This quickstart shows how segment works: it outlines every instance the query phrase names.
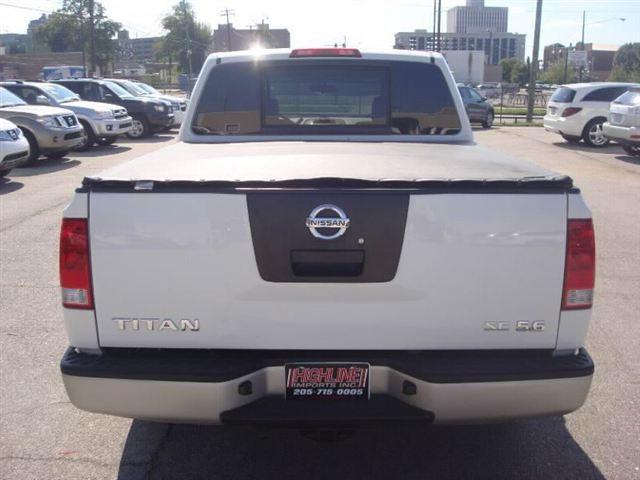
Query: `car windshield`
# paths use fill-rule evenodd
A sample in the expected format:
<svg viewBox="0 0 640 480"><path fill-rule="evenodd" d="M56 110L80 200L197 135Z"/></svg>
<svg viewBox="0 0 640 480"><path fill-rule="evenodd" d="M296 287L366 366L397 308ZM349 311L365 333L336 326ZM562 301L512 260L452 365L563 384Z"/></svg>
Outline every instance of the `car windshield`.
<svg viewBox="0 0 640 480"><path fill-rule="evenodd" d="M158 90L151 86L147 84L143 83L135 83L136 86L142 89L146 92L151 95L158 96L162 95Z"/></svg>
<svg viewBox="0 0 640 480"><path fill-rule="evenodd" d="M551 101L558 103L571 103L575 97L576 91L570 88L566 87L559 87L554 93L551 98Z"/></svg>
<svg viewBox="0 0 640 480"><path fill-rule="evenodd" d="M118 85L125 89L131 94L135 96L149 96L149 93L144 90L135 84L134 82L124 80L122 81L118 81Z"/></svg>
<svg viewBox="0 0 640 480"><path fill-rule="evenodd" d="M629 90L616 99L613 103L618 104L632 106L640 105L640 88L637 88Z"/></svg>
<svg viewBox="0 0 640 480"><path fill-rule="evenodd" d="M7 107L22 105L26 105L26 102L8 90L3 87L0 87L0 108Z"/></svg>
<svg viewBox="0 0 640 480"><path fill-rule="evenodd" d="M198 134L232 135L279 134L285 135L306 134L416 135L455 134L460 131L461 123L451 94L439 67L427 63L407 62L344 61L319 61L299 63L277 61L257 63L242 62L223 64L213 69L207 80L194 116L193 131Z"/></svg>
<svg viewBox="0 0 640 480"><path fill-rule="evenodd" d="M112 90L112 92L118 96L119 97L125 99L132 99L135 97L125 89L119 85L113 82L107 81L105 83L108 88Z"/></svg>
<svg viewBox="0 0 640 480"><path fill-rule="evenodd" d="M55 84L42 84L38 86L49 95L55 99L59 103L66 103L71 102L78 101L77 95L70 90L65 87L61 85Z"/></svg>

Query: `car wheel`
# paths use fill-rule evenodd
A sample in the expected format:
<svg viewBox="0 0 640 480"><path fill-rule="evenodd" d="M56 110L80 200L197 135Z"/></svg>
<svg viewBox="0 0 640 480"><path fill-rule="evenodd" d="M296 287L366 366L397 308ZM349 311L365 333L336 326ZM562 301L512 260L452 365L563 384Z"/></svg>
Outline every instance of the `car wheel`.
<svg viewBox="0 0 640 480"><path fill-rule="evenodd" d="M95 135L90 125L84 120L79 120L83 128L82 143L73 148L76 151L85 151L92 147L96 141Z"/></svg>
<svg viewBox="0 0 640 480"><path fill-rule="evenodd" d="M573 136L569 135L561 134L562 138L569 143L576 144L580 142L581 138L582 137L577 136Z"/></svg>
<svg viewBox="0 0 640 480"><path fill-rule="evenodd" d="M483 128L488 129L486 128L491 128L494 122L494 112L491 110L489 110L486 115L484 121L483 119L482 124Z"/></svg>
<svg viewBox="0 0 640 480"><path fill-rule="evenodd" d="M128 138L137 139L143 138L148 136L152 133L151 128L146 118L138 116L134 116L132 120L132 128L127 134Z"/></svg>
<svg viewBox="0 0 640 480"><path fill-rule="evenodd" d="M604 136L603 129L603 125L606 120L601 118L602 119L594 119L590 121L587 125L584 130L583 137L584 142L590 147L599 148L603 147L609 144L610 140Z"/></svg>
<svg viewBox="0 0 640 480"><path fill-rule="evenodd" d="M12 169L5 169L0 171L0 178L4 177L9 174Z"/></svg>
<svg viewBox="0 0 640 480"><path fill-rule="evenodd" d="M623 145L623 148L625 152L632 156L636 156L640 157L640 145Z"/></svg>
<svg viewBox="0 0 640 480"><path fill-rule="evenodd" d="M29 155L26 160L19 165L19 167L27 167L32 166L36 163L40 156L40 152L38 144L33 134L29 131L21 128L22 131L29 144L30 151Z"/></svg>
<svg viewBox="0 0 640 480"><path fill-rule="evenodd" d="M69 152L68 150L64 150L66 151L61 151L49 153L45 155L48 159L60 159L66 156Z"/></svg>
<svg viewBox="0 0 640 480"><path fill-rule="evenodd" d="M117 137L101 137L103 138L98 138L96 142L98 145L105 146L112 145L117 141Z"/></svg>

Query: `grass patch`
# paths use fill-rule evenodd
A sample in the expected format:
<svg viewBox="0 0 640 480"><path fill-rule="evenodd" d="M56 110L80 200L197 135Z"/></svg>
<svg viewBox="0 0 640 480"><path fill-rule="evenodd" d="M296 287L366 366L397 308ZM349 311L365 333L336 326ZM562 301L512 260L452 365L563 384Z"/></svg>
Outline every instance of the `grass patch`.
<svg viewBox="0 0 640 480"><path fill-rule="evenodd" d="M523 107L504 107L502 110L503 115L526 115L527 109ZM546 109L542 108L534 108L534 115L539 116L544 116L546 113ZM496 116L500 114L500 106L494 106Z"/></svg>

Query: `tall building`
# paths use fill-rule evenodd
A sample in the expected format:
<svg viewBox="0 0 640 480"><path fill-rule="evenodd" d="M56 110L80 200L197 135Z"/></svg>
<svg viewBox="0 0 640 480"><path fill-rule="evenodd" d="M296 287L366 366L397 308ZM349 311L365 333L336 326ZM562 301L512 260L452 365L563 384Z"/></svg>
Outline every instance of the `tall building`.
<svg viewBox="0 0 640 480"><path fill-rule="evenodd" d="M226 51L234 51L250 49L258 44L263 48L290 48L290 33L288 29L274 29L270 28L269 24L261 23L254 28L246 29L236 29L232 25L220 24L213 34L213 52ZM229 48L229 40L231 43L231 48Z"/></svg>
<svg viewBox="0 0 640 480"><path fill-rule="evenodd" d="M454 7L447 11L447 31L451 33L472 34L491 31L493 33L506 33L508 26L508 7L484 7L484 0L467 0L466 6L460 6Z"/></svg>
<svg viewBox="0 0 640 480"><path fill-rule="evenodd" d="M524 62L526 35L511 33L495 33L486 31L474 34L450 33L440 33L441 50L455 51L459 50L474 51L484 51L488 64L496 65L503 59L516 58ZM426 30L416 30L412 32L400 32L395 35L395 49L436 51L436 36Z"/></svg>

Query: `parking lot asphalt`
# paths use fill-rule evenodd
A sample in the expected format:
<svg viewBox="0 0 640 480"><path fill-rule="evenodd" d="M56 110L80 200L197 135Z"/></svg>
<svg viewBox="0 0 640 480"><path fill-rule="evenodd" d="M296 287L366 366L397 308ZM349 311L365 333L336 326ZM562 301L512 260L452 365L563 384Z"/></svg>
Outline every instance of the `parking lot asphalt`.
<svg viewBox="0 0 640 480"><path fill-rule="evenodd" d="M0 179L0 479L124 479L363 478L442 479L446 478L521 479L590 478L640 479L640 211L640 159L629 157L617 145L598 150L567 144L541 128L505 127L475 132L478 143L526 159L573 177L593 211L598 243L597 297L587 346L596 362L596 374L590 396L584 408L571 415L489 426L373 428L363 429L336 441L316 441L286 429L227 428L157 424L83 413L69 404L59 376L58 363L66 344L59 301L57 266L60 213L83 176L163 147L174 141L170 134L139 142L123 141L115 146L72 155L60 161L45 161L35 167L14 170L8 179Z"/></svg>

